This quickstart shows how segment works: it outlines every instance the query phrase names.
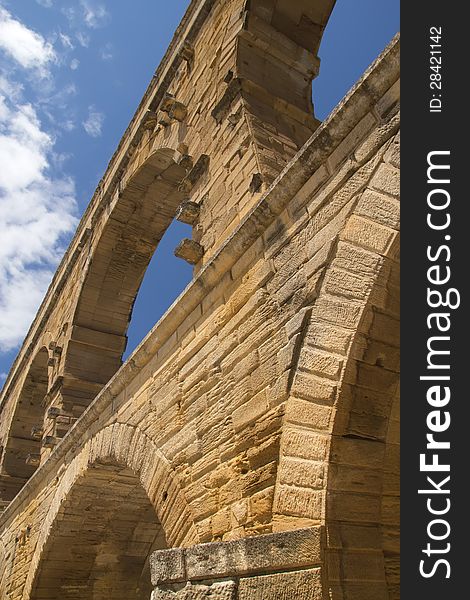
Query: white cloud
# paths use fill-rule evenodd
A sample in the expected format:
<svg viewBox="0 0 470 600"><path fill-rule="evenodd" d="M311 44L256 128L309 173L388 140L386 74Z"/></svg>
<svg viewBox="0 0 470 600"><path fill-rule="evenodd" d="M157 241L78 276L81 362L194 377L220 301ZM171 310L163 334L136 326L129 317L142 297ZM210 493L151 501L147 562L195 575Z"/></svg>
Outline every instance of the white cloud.
<svg viewBox="0 0 470 600"><path fill-rule="evenodd" d="M62 127L65 131L69 132L74 130L76 126L74 121L71 119L67 119L69 120L64 121L62 125Z"/></svg>
<svg viewBox="0 0 470 600"><path fill-rule="evenodd" d="M101 136L102 132L102 128L105 117L103 113L99 112L94 106L90 106L88 110L88 117L82 124L87 134L93 137L97 137Z"/></svg>
<svg viewBox="0 0 470 600"><path fill-rule="evenodd" d="M100 49L100 55L101 59L105 61L114 59L113 58L113 47L111 43L106 43L105 46Z"/></svg>
<svg viewBox="0 0 470 600"><path fill-rule="evenodd" d="M80 62L78 59L75 58L71 60L70 65L70 69L72 70L76 70L79 66Z"/></svg>
<svg viewBox="0 0 470 600"><path fill-rule="evenodd" d="M0 163L3 167L0 173L0 228L2 232L2 243L0 247L0 351L5 352L14 348L21 342L46 291L58 262L64 250L64 237L72 232L77 223L73 181L66 178L53 178L50 174L50 161L53 155L54 140L42 129L34 108L30 104L12 105L1 95L0 126Z"/></svg>
<svg viewBox="0 0 470 600"><path fill-rule="evenodd" d="M109 14L105 7L102 3L91 0L79 0L83 11L83 17L86 24L89 28L95 29L104 26L108 22L109 18Z"/></svg>
<svg viewBox="0 0 470 600"><path fill-rule="evenodd" d="M52 174L60 169L62 157L54 152L54 139L42 126L38 117L37 110L52 105L57 114L65 100L74 90L66 88L57 93L50 69L53 63L60 64L50 43L16 19L0 4L0 48L10 60L10 64L0 72L0 195L0 229L1 233L0 256L0 352L8 352L20 344L45 293L65 247L65 243L77 224L77 208L74 196L74 185L72 179ZM41 84L32 88L35 107L24 99L24 86L12 78L21 71L27 79L32 76L41 78ZM63 46L68 47L68 36L61 38Z"/></svg>
<svg viewBox="0 0 470 600"><path fill-rule="evenodd" d="M73 50L74 46L72 42L70 37L68 35L61 33L59 33L59 38L61 42L64 47Z"/></svg>
<svg viewBox="0 0 470 600"><path fill-rule="evenodd" d="M80 45L85 48L88 48L90 41L90 37L87 33L81 32L76 33L76 38Z"/></svg>
<svg viewBox="0 0 470 600"><path fill-rule="evenodd" d="M37 3L44 7L49 8L53 5L53 0L36 0Z"/></svg>
<svg viewBox="0 0 470 600"><path fill-rule="evenodd" d="M23 89L22 84L8 80L5 76L0 73L0 94L5 96L9 98L13 102L18 100L21 96Z"/></svg>
<svg viewBox="0 0 470 600"><path fill-rule="evenodd" d="M41 35L28 28L19 21L13 18L7 10L0 6L0 48L11 58L23 68L33 70L41 77L47 77L49 74L49 67L51 63L56 62L56 56L52 45L45 40Z"/></svg>

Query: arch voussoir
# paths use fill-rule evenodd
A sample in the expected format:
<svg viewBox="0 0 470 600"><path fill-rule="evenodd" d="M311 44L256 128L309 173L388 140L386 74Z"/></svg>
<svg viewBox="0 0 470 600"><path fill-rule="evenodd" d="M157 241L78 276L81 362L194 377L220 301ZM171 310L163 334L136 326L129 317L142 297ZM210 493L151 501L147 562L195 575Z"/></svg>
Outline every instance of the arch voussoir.
<svg viewBox="0 0 470 600"><path fill-rule="evenodd" d="M54 556L54 545L67 528L68 510L76 511L78 506L84 506L84 493L97 493L94 510L99 516L104 509L101 505L101 496L110 496L105 484L100 492L92 481L108 482L116 494L116 506L111 509L115 512L130 492L120 490L120 486L129 485L137 491L122 506L138 502L147 504L147 512L152 507L154 527L161 528L161 538L167 546L179 545L190 540L197 543L196 532L190 510L175 474L166 460L153 442L138 428L122 423L114 423L99 431L92 439L88 440L63 473L43 524L31 563L30 573L26 582L23 597L33 599L37 585L44 585L49 558ZM110 542L115 543L117 533L110 530ZM135 520L138 528L139 510L135 510ZM111 523L117 517L110 512ZM106 536L99 542L106 543Z"/></svg>

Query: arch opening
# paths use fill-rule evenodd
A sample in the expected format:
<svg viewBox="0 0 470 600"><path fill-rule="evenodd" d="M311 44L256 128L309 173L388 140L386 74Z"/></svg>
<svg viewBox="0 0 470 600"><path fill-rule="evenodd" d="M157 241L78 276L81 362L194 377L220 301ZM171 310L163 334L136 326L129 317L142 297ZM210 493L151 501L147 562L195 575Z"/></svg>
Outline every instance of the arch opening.
<svg viewBox="0 0 470 600"><path fill-rule="evenodd" d="M71 325L68 330L61 361L62 380L55 396L50 401L64 413L74 419L80 416L85 409L120 367L127 342L127 333L135 300L148 266L156 249L173 220L177 210L185 196L180 186L187 173L187 167L177 151L166 148L159 148L151 151L148 156L140 157L138 162L129 168L121 184L121 191L112 200L100 223L95 227L88 242L87 259Z"/></svg>
<svg viewBox="0 0 470 600"><path fill-rule="evenodd" d="M5 501L11 501L39 466L45 409L44 402L48 389L48 353L46 348L42 348L38 353L32 363L22 388L15 410L1 461L0 488L0 498Z"/></svg>
<svg viewBox="0 0 470 600"><path fill-rule="evenodd" d="M110 598L117 600L149 600L152 591L149 567L149 556L155 550L168 548L164 532L139 478L134 472L110 459L95 463L76 481L59 510L44 547L30 598L36 600L72 600L102 600Z"/></svg>
<svg viewBox="0 0 470 600"><path fill-rule="evenodd" d="M126 360L171 305L191 281L193 273L193 267L186 262L174 255L174 250L183 237L191 238L191 226L177 221L173 220L163 236L147 268L141 285L136 296L132 311L127 334L128 341L122 360Z"/></svg>

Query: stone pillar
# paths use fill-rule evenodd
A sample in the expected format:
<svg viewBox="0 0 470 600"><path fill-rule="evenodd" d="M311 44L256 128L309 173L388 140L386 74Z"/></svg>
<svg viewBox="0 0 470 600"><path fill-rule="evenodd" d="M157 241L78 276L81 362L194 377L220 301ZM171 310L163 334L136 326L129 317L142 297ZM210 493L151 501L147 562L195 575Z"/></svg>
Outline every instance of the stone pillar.
<svg viewBox="0 0 470 600"><path fill-rule="evenodd" d="M178 548L154 552L150 559L151 575L154 588L151 600L197 600L201 599L222 600L322 600L321 569L322 562L321 551L322 527L310 528L251 537L231 541L200 544L186 549Z"/></svg>

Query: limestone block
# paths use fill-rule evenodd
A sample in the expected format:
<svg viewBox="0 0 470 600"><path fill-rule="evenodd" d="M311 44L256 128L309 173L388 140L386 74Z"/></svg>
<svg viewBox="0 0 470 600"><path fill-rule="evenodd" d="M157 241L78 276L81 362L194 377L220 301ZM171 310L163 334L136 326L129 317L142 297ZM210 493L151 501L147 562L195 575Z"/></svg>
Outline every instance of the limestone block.
<svg viewBox="0 0 470 600"><path fill-rule="evenodd" d="M202 579L232 576L236 574L256 573L265 570L278 570L306 566L312 566L320 564L321 557L320 550L320 527L311 528L245 538L240 540L218 543L201 544L186 550L186 558L187 578L192 579Z"/></svg>
<svg viewBox="0 0 470 600"><path fill-rule="evenodd" d="M264 389L245 404L238 408L233 412L232 419L235 431L239 431L251 423L253 423L262 415L266 412L268 407L266 395L266 391Z"/></svg>
<svg viewBox="0 0 470 600"><path fill-rule="evenodd" d="M376 107L379 114L383 117L387 115L400 100L400 80L397 80L382 97L377 103Z"/></svg>
<svg viewBox="0 0 470 600"><path fill-rule="evenodd" d="M324 485L325 475L325 468L322 463L287 457L284 457L280 463L279 472L279 480L282 484L295 485L307 488L318 489L322 489Z"/></svg>
<svg viewBox="0 0 470 600"><path fill-rule="evenodd" d="M383 262L383 258L375 253L371 252L359 247L340 240L338 244L337 254L333 263L335 267L346 270L351 270L358 274L360 273L370 275L378 272ZM368 191L366 191L361 199L362 200ZM370 191L371 195L376 193Z"/></svg>
<svg viewBox="0 0 470 600"><path fill-rule="evenodd" d="M316 430L324 430L328 429L332 415L331 407L318 403L306 401L294 398L291 398L287 404L286 411L286 416L289 422L295 424L305 427L310 427Z"/></svg>
<svg viewBox="0 0 470 600"><path fill-rule="evenodd" d="M197 221L199 217L200 211L200 205L194 202L186 201L179 206L176 213L175 218L179 221L190 225L194 225Z"/></svg>
<svg viewBox="0 0 470 600"><path fill-rule="evenodd" d="M384 160L389 163L396 168L400 170L400 145L396 141L395 137L394 143L390 145L389 149L384 156Z"/></svg>
<svg viewBox="0 0 470 600"><path fill-rule="evenodd" d="M341 371L343 361L336 356L323 352L317 350L313 351L305 347L302 350L299 360L299 367L301 369L315 374L333 379L337 379Z"/></svg>
<svg viewBox="0 0 470 600"><path fill-rule="evenodd" d="M204 254L204 249L199 243L189 239L190 238L184 238L180 243L175 250L174 253L176 257L181 258L185 260L189 263L193 265L200 261Z"/></svg>
<svg viewBox="0 0 470 600"><path fill-rule="evenodd" d="M311 346L333 351L344 355L351 342L351 332L345 329L331 325L321 321L312 321L307 331L306 342Z"/></svg>
<svg viewBox="0 0 470 600"><path fill-rule="evenodd" d="M285 431L284 435L283 454L317 461L323 461L326 456L328 447L329 437L323 433L306 431L290 428Z"/></svg>
<svg viewBox="0 0 470 600"><path fill-rule="evenodd" d="M323 516L324 491L314 490L308 488L292 487L284 485L280 485L275 505L275 512L287 515L305 517L319 522Z"/></svg>
<svg viewBox="0 0 470 600"><path fill-rule="evenodd" d="M328 159L328 165L332 173L346 157L351 154L358 144L376 124L376 119L372 113L367 113L352 130L332 153Z"/></svg>
<svg viewBox="0 0 470 600"><path fill-rule="evenodd" d="M369 219L365 219L354 214L350 219L341 235L342 239L356 243L365 248L376 252L380 254L385 254L396 235L396 231L388 227L383 226Z"/></svg>
<svg viewBox="0 0 470 600"><path fill-rule="evenodd" d="M371 158L376 153L381 153L387 148L387 143L390 139L397 131L400 125L400 113L391 116L382 124L372 131L370 135L357 147L354 153L355 159L360 163Z"/></svg>
<svg viewBox="0 0 470 600"><path fill-rule="evenodd" d="M175 582L184 581L186 577L185 567L184 552L183 548L172 548L172 549L157 551L152 554L152 558L150 562L151 581L153 585L169 582Z"/></svg>
<svg viewBox="0 0 470 600"><path fill-rule="evenodd" d="M367 297L371 287L371 282L369 278L341 269L338 269L333 267L328 270L324 284L324 288L327 293L334 295L344 296L348 298L352 298L363 299Z"/></svg>
<svg viewBox="0 0 470 600"><path fill-rule="evenodd" d="M372 187L380 192L386 193L398 198L400 197L400 175L399 171L390 165L384 163L379 166L378 172L373 177L371 181L371 187Z"/></svg>
<svg viewBox="0 0 470 600"><path fill-rule="evenodd" d="M239 600L322 600L321 571L318 567L317 569L310 569L298 572L286 573L281 573L249 578L242 578L239 583L238 596Z"/></svg>
<svg viewBox="0 0 470 600"><path fill-rule="evenodd" d="M400 202L382 194L377 193L371 190L366 190L362 196L357 206L356 213L394 229L399 229L400 221Z"/></svg>
<svg viewBox="0 0 470 600"><path fill-rule="evenodd" d="M223 582L217 582L210 585L193 584L188 582L185 587L178 590L167 589L158 587L152 592L151 600L235 600L236 588L236 583L233 581L225 581Z"/></svg>
<svg viewBox="0 0 470 600"><path fill-rule="evenodd" d="M334 399L336 391L336 386L326 379L305 373L297 372L295 376L293 385L292 392L297 397L312 401L320 400L325 402L332 403Z"/></svg>

